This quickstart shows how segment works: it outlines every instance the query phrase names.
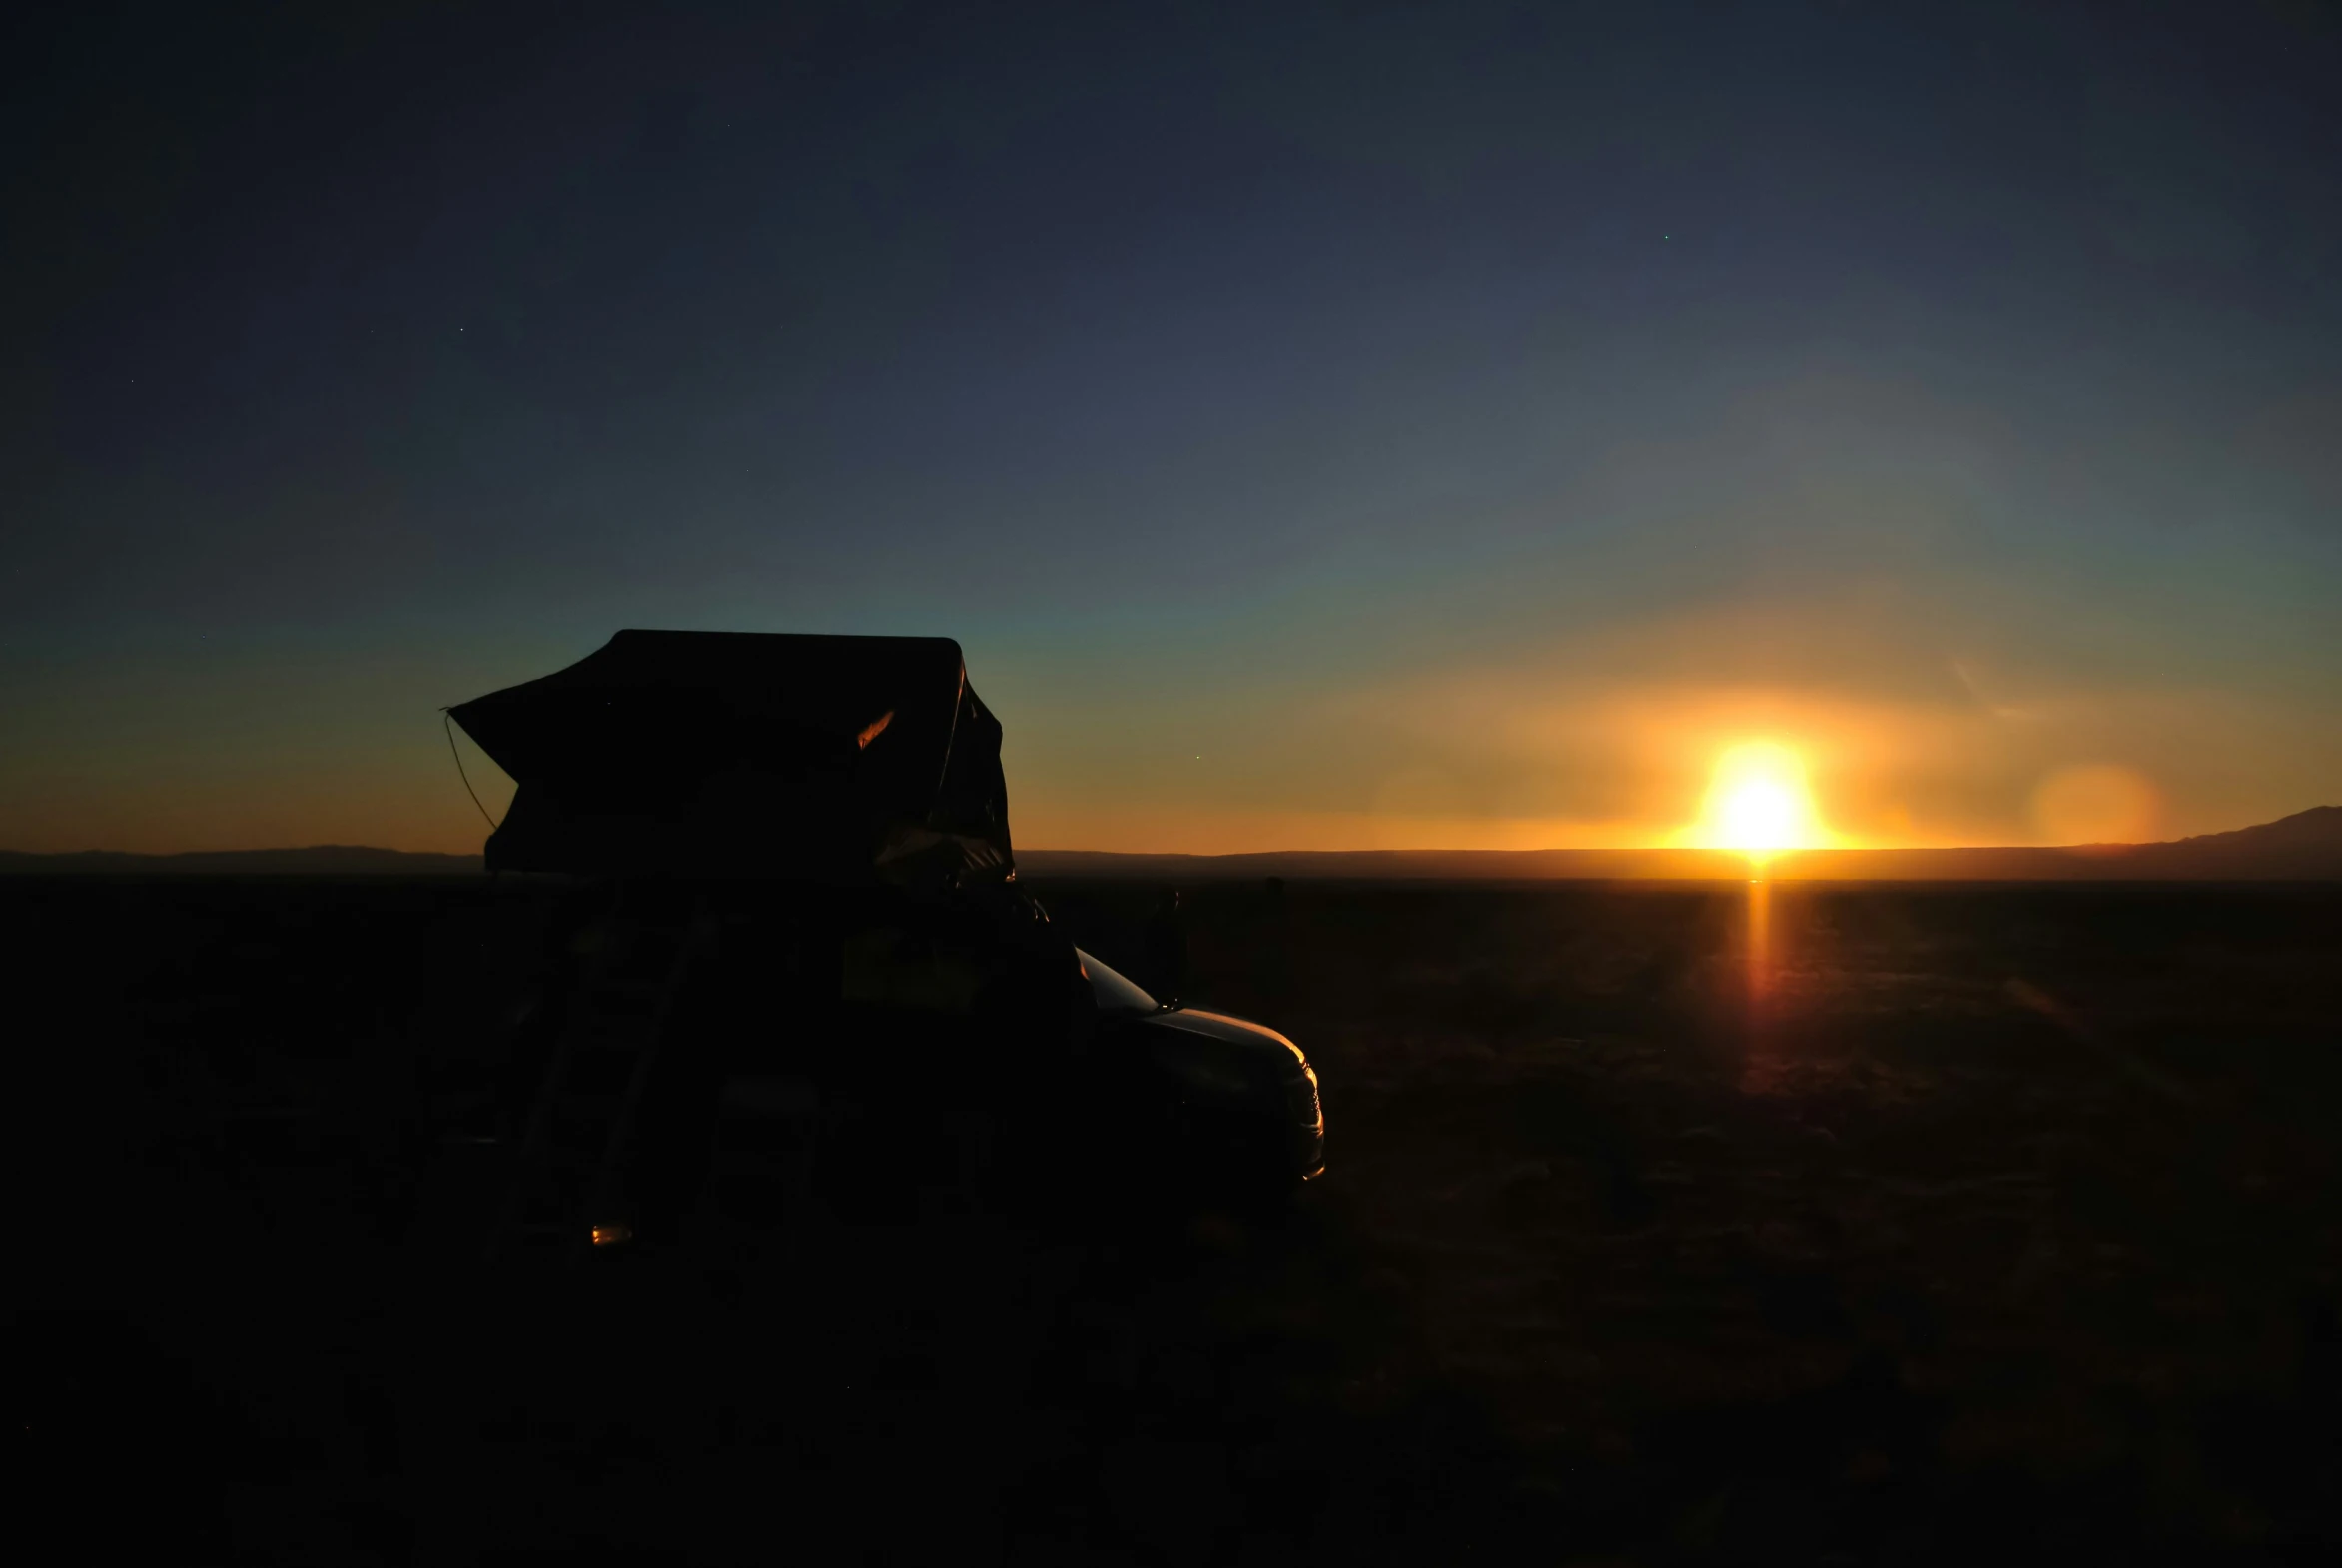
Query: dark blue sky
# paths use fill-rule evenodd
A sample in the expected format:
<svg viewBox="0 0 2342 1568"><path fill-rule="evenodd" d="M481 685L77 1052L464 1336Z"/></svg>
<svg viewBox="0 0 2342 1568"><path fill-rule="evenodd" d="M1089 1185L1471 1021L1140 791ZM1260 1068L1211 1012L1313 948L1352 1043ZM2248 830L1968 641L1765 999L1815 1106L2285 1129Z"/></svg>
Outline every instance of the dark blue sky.
<svg viewBox="0 0 2342 1568"><path fill-rule="evenodd" d="M1684 820L1715 746L1770 737L1808 754L1824 815L1859 838L2055 838L2041 792L2080 769L2143 782L2155 832L2223 827L2342 796L2342 26L2321 7L1356 6L877 8L289 15L110 10L10 38L0 612L0 843L158 848L339 839L458 848L480 829L445 766L434 709L580 656L621 624L955 634L1007 727L1021 842L1127 848L1609 840Z"/></svg>

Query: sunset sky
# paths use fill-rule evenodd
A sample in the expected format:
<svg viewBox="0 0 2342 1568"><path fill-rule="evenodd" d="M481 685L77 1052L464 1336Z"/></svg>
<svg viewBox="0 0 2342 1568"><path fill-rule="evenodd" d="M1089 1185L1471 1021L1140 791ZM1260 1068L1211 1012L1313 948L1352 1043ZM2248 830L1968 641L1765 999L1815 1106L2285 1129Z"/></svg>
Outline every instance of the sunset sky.
<svg viewBox="0 0 2342 1568"><path fill-rule="evenodd" d="M455 776L437 710L579 659L623 626L952 635L1002 723L1019 846L1179 851L1658 844L1690 833L1730 748L1770 742L1802 766L1820 831L1846 844L2048 843L2212 832L2342 799L2342 24L2318 7L1356 5L867 9L655 18L613 9L259 21L172 7L9 37L0 313L0 849L161 851L339 842L473 851L486 830ZM466 747L491 808L510 787Z"/></svg>

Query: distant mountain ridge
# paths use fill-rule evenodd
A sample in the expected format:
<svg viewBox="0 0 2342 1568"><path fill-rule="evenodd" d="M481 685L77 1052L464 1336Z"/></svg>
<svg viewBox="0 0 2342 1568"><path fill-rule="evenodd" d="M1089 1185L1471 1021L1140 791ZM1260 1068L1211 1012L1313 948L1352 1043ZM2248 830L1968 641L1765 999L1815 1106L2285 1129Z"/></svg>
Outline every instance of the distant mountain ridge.
<svg viewBox="0 0 2342 1568"><path fill-rule="evenodd" d="M2317 806L2272 822L2241 829L2186 838L2158 848L2249 846L2258 849L2277 848L2327 850L2342 848L2342 806Z"/></svg>
<svg viewBox="0 0 2342 1568"><path fill-rule="evenodd" d="M337 845L279 849L192 852L169 855L148 855L106 851L48 854L0 851L0 874L61 874L136 875L173 874L224 875L392 876L478 874L483 871L483 857Z"/></svg>
<svg viewBox="0 0 2342 1568"><path fill-rule="evenodd" d="M2174 841L2138 845L2109 845L1801 851L1775 856L1766 867L1775 879L1828 881L2342 880L2342 807L2320 806L2267 824ZM1366 880L1740 880L1751 874L1748 856L1728 851L1681 849L1632 850L1274 852L1219 856L1029 850L1018 854L1019 869L1029 876L1123 878L1164 881L1259 878Z"/></svg>
<svg viewBox="0 0 2342 1568"><path fill-rule="evenodd" d="M2139 845L1799 851L1775 857L1766 868L1775 879L1832 881L2342 880L2342 807L2320 806L2266 824L2172 841ZM1203 881L1265 878L1378 881L1719 880L1747 878L1750 868L1746 855L1713 849L1502 851L1290 851L1211 856L1057 850L1023 850L1017 857L1021 871L1031 877ZM0 875L419 876L481 874L481 856L407 852L357 846L317 846L305 848L143 855L98 851L47 855L0 851Z"/></svg>

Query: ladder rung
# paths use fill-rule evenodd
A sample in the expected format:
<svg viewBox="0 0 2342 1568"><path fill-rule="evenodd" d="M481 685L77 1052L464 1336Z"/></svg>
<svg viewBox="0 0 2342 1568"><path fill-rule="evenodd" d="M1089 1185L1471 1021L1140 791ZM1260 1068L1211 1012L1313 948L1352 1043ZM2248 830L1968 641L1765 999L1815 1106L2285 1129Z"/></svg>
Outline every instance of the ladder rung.
<svg viewBox="0 0 2342 1568"><path fill-rule="evenodd" d="M580 996L574 1016L581 1020L592 1020L633 1025L645 1022L658 1013L659 1005L655 999L621 998L614 999L607 996Z"/></svg>
<svg viewBox="0 0 2342 1568"><path fill-rule="evenodd" d="M635 1035L624 1035L612 1032L579 1035L570 1042L572 1054L605 1058L614 1057L639 1057L649 1048L649 1042Z"/></svg>
<svg viewBox="0 0 2342 1568"><path fill-rule="evenodd" d="M565 1147L550 1142L538 1151L541 1172L548 1179L559 1180L588 1177L599 1168L601 1149L597 1143L594 1147Z"/></svg>
<svg viewBox="0 0 2342 1568"><path fill-rule="evenodd" d="M671 981L662 976L638 977L619 977L603 974L581 981L573 994L576 1000L590 1006L636 1012L650 1011L664 1004L673 988Z"/></svg>
<svg viewBox="0 0 2342 1568"><path fill-rule="evenodd" d="M811 1156L815 1144L809 1139L799 1139L749 1142L724 1138L714 1153L718 1164L779 1168L804 1164Z"/></svg>
<svg viewBox="0 0 2342 1568"><path fill-rule="evenodd" d="M609 1144L606 1129L595 1128L582 1131L579 1137L551 1140L553 1146L545 1152L547 1165L575 1173L588 1173L598 1170Z"/></svg>
<svg viewBox="0 0 2342 1568"><path fill-rule="evenodd" d="M585 1087L572 1082L561 1089L553 1105L553 1112L557 1119L577 1119L589 1117L607 1118L616 1114L627 1099L623 1085L607 1089Z"/></svg>
<svg viewBox="0 0 2342 1568"><path fill-rule="evenodd" d="M717 1136L719 1146L726 1151L737 1150L762 1154L774 1151L792 1151L812 1147L818 1130L810 1124L787 1124L764 1122L720 1124Z"/></svg>
<svg viewBox="0 0 2342 1568"><path fill-rule="evenodd" d="M582 1019L595 1019L632 1024L647 1020L657 1013L659 1005L655 999L582 994L573 1003L573 1016Z"/></svg>
<svg viewBox="0 0 2342 1568"><path fill-rule="evenodd" d="M572 1049L612 1049L643 1050L656 1033L651 1020L644 1018L615 1018L606 1016L581 1018L572 1022L567 1031L568 1043Z"/></svg>
<svg viewBox="0 0 2342 1568"><path fill-rule="evenodd" d="M581 1193L571 1189L574 1184L548 1180L537 1181L521 1201L519 1218L522 1225L560 1221L574 1210Z"/></svg>
<svg viewBox="0 0 2342 1568"><path fill-rule="evenodd" d="M611 1049L573 1052L563 1086L570 1092L589 1096L623 1091L646 1058L646 1052Z"/></svg>
<svg viewBox="0 0 2342 1568"><path fill-rule="evenodd" d="M651 1034L656 1020L648 1011L584 1010L573 1017L568 1029L572 1035L619 1034L638 1037Z"/></svg>

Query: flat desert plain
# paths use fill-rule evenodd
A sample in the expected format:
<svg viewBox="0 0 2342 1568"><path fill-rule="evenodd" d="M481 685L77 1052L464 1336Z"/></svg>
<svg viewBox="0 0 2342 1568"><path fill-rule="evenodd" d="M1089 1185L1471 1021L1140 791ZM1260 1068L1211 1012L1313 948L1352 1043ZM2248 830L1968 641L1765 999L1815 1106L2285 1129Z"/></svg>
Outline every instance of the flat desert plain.
<svg viewBox="0 0 2342 1568"><path fill-rule="evenodd" d="M885 1230L809 1225L741 1258L676 1257L569 1278L483 1279L446 1266L423 1232L447 1153L434 1132L434 1086L451 1061L492 1049L522 996L542 914L531 889L473 879L24 879L0 884L12 1014L10 1462L41 1520L86 1545L168 1545L180 1560L338 1561L1673 1562L2320 1559L2342 1543L2342 888L2329 885L1215 885L1188 890L1185 999L1272 1023L1306 1048L1323 1079L1329 1168L1282 1215L1126 1206L1107 1171L1076 1220L967 1212ZM1035 891L1077 942L1147 980L1155 887L1044 882Z"/></svg>

